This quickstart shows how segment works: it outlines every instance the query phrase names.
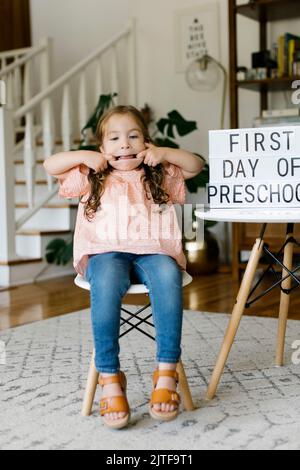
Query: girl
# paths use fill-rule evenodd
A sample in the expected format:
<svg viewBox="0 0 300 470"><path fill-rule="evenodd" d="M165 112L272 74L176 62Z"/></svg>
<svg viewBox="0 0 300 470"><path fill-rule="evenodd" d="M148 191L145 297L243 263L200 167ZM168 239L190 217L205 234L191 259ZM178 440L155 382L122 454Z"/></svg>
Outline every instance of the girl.
<svg viewBox="0 0 300 470"><path fill-rule="evenodd" d="M99 122L96 135L98 139L100 152L82 151L59 153L47 159L44 164L46 171L58 179L60 186L59 195L66 198L80 197L74 240L74 266L77 272L86 277L90 285L92 326L95 348L95 365L100 374L99 382L102 387L101 415L108 426L120 429L128 424L130 413L126 392L126 377L120 370L119 348L120 311L123 298L133 279L146 285L149 290L156 333L158 367L154 374L154 387L150 404L150 414L154 419L167 420L177 417L180 398L176 390L177 377L176 366L181 354L181 337L183 306L182 299L182 272L186 267L186 260L182 250L181 234L177 221L174 203L185 204L185 179L192 178L202 171L204 162L196 156L184 150L157 147L152 144L147 127L141 113L132 106L118 106L106 112ZM163 225L163 234L159 229Z"/></svg>

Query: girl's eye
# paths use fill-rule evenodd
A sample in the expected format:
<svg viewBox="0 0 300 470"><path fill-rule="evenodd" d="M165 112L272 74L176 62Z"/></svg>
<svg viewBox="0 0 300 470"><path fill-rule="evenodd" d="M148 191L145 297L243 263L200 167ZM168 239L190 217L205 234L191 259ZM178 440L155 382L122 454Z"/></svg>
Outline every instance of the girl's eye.
<svg viewBox="0 0 300 470"><path fill-rule="evenodd" d="M110 139L112 141L114 141L118 139L118 137L115 137Z"/></svg>
<svg viewBox="0 0 300 470"><path fill-rule="evenodd" d="M136 135L133 135L129 137L133 138L138 138L140 136Z"/></svg>

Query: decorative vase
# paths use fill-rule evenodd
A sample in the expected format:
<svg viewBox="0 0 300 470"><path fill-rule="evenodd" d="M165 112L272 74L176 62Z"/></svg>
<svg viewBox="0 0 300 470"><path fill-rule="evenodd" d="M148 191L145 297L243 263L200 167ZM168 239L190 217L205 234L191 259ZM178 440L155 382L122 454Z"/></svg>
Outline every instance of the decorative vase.
<svg viewBox="0 0 300 470"><path fill-rule="evenodd" d="M218 269L219 263L219 248L218 243L215 237L209 230L205 230L204 240L202 242L190 241L185 241L184 245L184 249L187 260L187 270L191 275L210 274L214 273Z"/></svg>

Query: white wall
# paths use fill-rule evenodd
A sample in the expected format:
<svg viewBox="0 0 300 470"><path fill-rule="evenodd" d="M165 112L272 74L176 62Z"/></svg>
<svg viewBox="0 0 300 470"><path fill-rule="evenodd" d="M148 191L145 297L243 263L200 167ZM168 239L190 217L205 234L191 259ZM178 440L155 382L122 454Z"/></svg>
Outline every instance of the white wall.
<svg viewBox="0 0 300 470"><path fill-rule="evenodd" d="M51 37L53 40L52 81L61 75L127 26L130 18L129 0L31 0L32 40L35 46L43 37ZM93 77L95 72L93 69L89 69L87 74L89 86L87 92L88 110L92 111L96 105L95 88ZM103 83L103 92L108 93L112 92L108 78L111 67L111 56L107 53L102 61ZM78 80L72 80L74 135L80 137L80 131L78 123L78 111L75 105L75 97L78 93ZM61 118L61 95L56 94L54 98L54 111L57 128ZM120 83L121 92L124 96L124 84ZM56 131L57 138L61 138L58 129Z"/></svg>
<svg viewBox="0 0 300 470"><path fill-rule="evenodd" d="M174 10L210 3L206 0L150 0L132 0L132 12L137 17L138 37L138 63L139 105L143 105L146 101L155 111L156 119L165 116L167 112L176 109L187 119L197 121L199 130L182 139L178 139L182 145L188 149L208 156L208 142L207 133L209 129L219 128L220 118L222 89L221 84L216 91L209 93L201 93L191 90L186 83L184 74L175 72L175 49ZM222 63L227 67L228 47L227 2L220 0L221 36L221 45L220 58Z"/></svg>
<svg viewBox="0 0 300 470"><path fill-rule="evenodd" d="M129 18L129 4L130 0L31 0L31 6L32 38L33 44L37 44L41 38L48 36L53 38L54 42L54 76L57 77L67 70L78 61L82 60L85 56L121 30L127 25Z"/></svg>

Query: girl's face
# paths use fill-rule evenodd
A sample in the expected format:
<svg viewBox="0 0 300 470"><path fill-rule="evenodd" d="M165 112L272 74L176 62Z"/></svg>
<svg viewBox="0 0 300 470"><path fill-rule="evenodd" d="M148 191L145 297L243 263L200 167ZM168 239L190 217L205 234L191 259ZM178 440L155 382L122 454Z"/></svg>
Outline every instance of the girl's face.
<svg viewBox="0 0 300 470"><path fill-rule="evenodd" d="M116 169L125 171L129 171L137 168L142 162L144 158L137 158L136 155L145 149L145 144L144 137L140 128L133 117L129 114L123 115L115 115L111 116L105 126L104 131L103 141L100 149L101 153L114 156L118 159L114 161L110 160L109 164Z"/></svg>

